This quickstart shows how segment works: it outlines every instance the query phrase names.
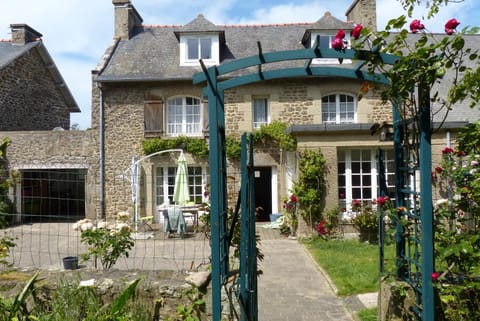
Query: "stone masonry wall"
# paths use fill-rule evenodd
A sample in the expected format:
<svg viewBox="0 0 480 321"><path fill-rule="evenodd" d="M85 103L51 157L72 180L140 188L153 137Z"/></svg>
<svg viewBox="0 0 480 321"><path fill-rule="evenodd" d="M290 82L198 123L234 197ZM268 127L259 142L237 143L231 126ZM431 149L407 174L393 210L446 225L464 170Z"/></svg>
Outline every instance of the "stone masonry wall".
<svg viewBox="0 0 480 321"><path fill-rule="evenodd" d="M0 140L7 137L12 141L6 150L9 170L36 169L61 169L65 168L78 169L87 169L86 194L86 215L89 217L96 217L96 205L98 198L97 189L98 169L98 146L94 132L90 130L85 131L46 131L0 132Z"/></svg>
<svg viewBox="0 0 480 321"><path fill-rule="evenodd" d="M0 69L0 106L2 113L0 120L0 131L18 131L41 130L51 130L56 127L61 127L68 130L70 126L70 115L68 109L60 92L55 86L54 81L44 65L40 56L34 47L25 55L16 60L10 65Z"/></svg>

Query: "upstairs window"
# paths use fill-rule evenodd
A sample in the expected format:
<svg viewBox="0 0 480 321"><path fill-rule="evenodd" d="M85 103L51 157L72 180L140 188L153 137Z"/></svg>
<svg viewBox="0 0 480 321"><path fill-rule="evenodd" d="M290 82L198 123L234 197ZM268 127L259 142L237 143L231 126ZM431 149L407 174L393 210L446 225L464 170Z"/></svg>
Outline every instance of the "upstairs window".
<svg viewBox="0 0 480 321"><path fill-rule="evenodd" d="M331 34L327 33L312 33L311 38L310 47L313 48L315 47L315 42L319 37L319 49L332 49L331 45L336 35L336 32ZM337 64L339 63L338 59L330 58L317 58L312 60L312 63L317 64ZM343 39L345 43L345 48L350 48L350 37L349 32L346 32L345 38ZM351 59L344 59L342 63L352 63Z"/></svg>
<svg viewBox="0 0 480 321"><path fill-rule="evenodd" d="M341 124L344 123L356 123L356 101L354 97L350 95L342 94L333 94L322 97L322 122L325 123Z"/></svg>
<svg viewBox="0 0 480 321"><path fill-rule="evenodd" d="M191 136L201 135L202 131L201 124L201 104L200 99L193 97L177 97L167 100L167 135L178 136L182 135Z"/></svg>
<svg viewBox="0 0 480 321"><path fill-rule="evenodd" d="M253 101L253 127L254 129L258 129L263 125L265 125L269 123L269 115L268 98L254 98Z"/></svg>
<svg viewBox="0 0 480 321"><path fill-rule="evenodd" d="M210 65L219 64L219 40L218 35L191 35L187 36L182 36L180 39L180 66L188 66L199 65L199 59L202 59L205 64Z"/></svg>

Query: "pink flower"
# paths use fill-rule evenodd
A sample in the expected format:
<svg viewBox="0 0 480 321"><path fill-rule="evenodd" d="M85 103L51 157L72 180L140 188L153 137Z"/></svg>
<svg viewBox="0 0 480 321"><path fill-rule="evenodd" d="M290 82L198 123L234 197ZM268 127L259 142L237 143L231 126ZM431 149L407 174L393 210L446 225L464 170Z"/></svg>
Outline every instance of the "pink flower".
<svg viewBox="0 0 480 321"><path fill-rule="evenodd" d="M454 150L453 149L449 147L445 147L445 148L441 150L442 154L450 154L454 153Z"/></svg>
<svg viewBox="0 0 480 321"><path fill-rule="evenodd" d="M321 221L321 222L317 224L316 228L317 232L321 235L326 235L328 232L326 228L327 226L327 222L325 221Z"/></svg>
<svg viewBox="0 0 480 321"><path fill-rule="evenodd" d="M344 43L342 39L337 37L335 38L334 38L331 44L332 48L336 50L340 50L344 48Z"/></svg>
<svg viewBox="0 0 480 321"><path fill-rule="evenodd" d="M451 19L446 22L445 27L445 31L448 35L452 35L455 31L455 30L460 24L461 23L454 18Z"/></svg>
<svg viewBox="0 0 480 321"><path fill-rule="evenodd" d="M437 281L439 279L440 275L441 274L437 272L433 272L431 275L433 281Z"/></svg>
<svg viewBox="0 0 480 321"><path fill-rule="evenodd" d="M458 22L455 18L451 18L453 19L448 20L446 24L445 23L445 28L450 29L456 29L460 24L459 20Z"/></svg>
<svg viewBox="0 0 480 321"><path fill-rule="evenodd" d="M357 24L351 32L351 37L355 38L353 39L358 39L360 36L361 32L363 28L364 27L360 24Z"/></svg>
<svg viewBox="0 0 480 321"><path fill-rule="evenodd" d="M418 19L414 19L410 24L410 29L412 33L417 33L419 31L424 29L425 27Z"/></svg>
<svg viewBox="0 0 480 321"><path fill-rule="evenodd" d="M336 38L343 39L345 37L345 33L344 30L340 29L340 31L339 29L335 37Z"/></svg>
<svg viewBox="0 0 480 321"><path fill-rule="evenodd" d="M379 196L377 199L377 203L381 208L388 200L388 196Z"/></svg>

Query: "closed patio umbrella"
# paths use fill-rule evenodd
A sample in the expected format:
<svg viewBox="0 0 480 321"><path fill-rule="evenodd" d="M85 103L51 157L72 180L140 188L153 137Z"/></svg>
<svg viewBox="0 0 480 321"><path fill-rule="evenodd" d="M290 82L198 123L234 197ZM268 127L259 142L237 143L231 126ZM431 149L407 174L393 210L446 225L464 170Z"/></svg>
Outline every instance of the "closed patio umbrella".
<svg viewBox="0 0 480 321"><path fill-rule="evenodd" d="M178 160L178 164L177 171L175 179L174 194L174 199L173 199L175 203L180 205L184 205L190 201L188 174L187 162L183 153L181 153Z"/></svg>

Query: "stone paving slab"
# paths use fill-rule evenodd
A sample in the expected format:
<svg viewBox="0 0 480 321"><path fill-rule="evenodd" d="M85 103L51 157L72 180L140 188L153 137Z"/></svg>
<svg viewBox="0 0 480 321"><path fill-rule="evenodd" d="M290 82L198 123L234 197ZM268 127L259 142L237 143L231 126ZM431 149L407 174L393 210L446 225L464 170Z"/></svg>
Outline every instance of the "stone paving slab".
<svg viewBox="0 0 480 321"><path fill-rule="evenodd" d="M304 247L295 240L283 237L275 239L262 239L261 250L265 257L261 265L263 272L258 281L259 321L328 321L332 320L339 321L350 321L354 320L342 299L337 297L328 279Z"/></svg>

